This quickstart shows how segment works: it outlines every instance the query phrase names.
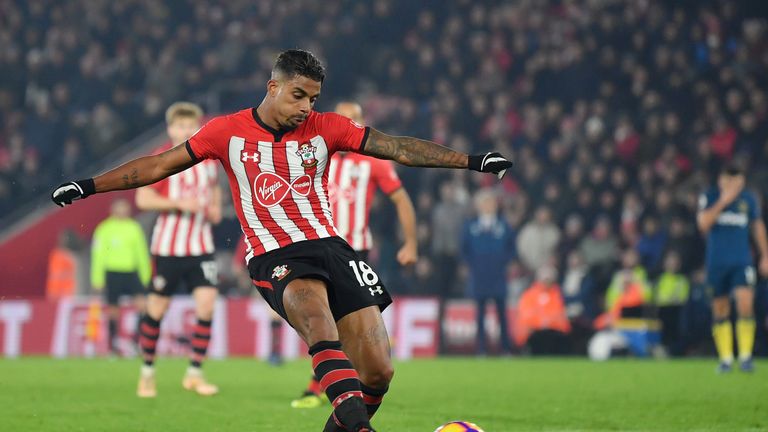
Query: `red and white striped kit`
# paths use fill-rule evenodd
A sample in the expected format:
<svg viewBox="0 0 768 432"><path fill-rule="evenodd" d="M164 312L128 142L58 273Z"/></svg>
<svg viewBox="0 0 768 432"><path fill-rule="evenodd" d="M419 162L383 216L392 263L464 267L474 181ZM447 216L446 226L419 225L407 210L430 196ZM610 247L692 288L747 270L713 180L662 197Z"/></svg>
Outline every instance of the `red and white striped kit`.
<svg viewBox="0 0 768 432"><path fill-rule="evenodd" d="M198 159L219 159L227 173L234 203L248 246L247 259L300 241L338 236L334 225L328 197L328 161L335 151L358 150L368 134L367 129L338 114L312 112L300 126L290 131L277 131L264 124L258 117L255 109L247 109L233 114L216 117L209 122L189 140L188 147Z"/></svg>

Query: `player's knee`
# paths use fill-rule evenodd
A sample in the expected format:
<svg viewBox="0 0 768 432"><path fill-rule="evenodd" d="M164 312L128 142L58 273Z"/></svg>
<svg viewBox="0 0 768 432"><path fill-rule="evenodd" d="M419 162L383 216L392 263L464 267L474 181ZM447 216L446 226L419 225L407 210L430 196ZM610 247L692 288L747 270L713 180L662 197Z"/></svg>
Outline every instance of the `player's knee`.
<svg viewBox="0 0 768 432"><path fill-rule="evenodd" d="M392 380L394 375L394 369L391 363L387 363L374 369L363 372L360 376L361 381L368 386L375 388L386 388Z"/></svg>

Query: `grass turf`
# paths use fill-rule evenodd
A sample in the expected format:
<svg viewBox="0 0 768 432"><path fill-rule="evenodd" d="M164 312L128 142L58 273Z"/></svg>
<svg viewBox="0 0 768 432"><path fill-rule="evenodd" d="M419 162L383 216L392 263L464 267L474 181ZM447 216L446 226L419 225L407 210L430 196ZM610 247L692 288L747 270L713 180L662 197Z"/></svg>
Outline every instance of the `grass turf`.
<svg viewBox="0 0 768 432"><path fill-rule="evenodd" d="M486 431L589 431L644 430L749 431L768 430L768 362L757 362L757 373L751 376L736 372L722 377L714 374L715 360L646 361L620 360L598 363L574 359L453 359L403 361L396 364L396 378L374 423L379 431L432 431L441 424L456 419L475 422ZM0 431L321 431L330 410L329 405L313 410L290 409L289 401L301 391L309 374L309 360L291 362L276 368L255 360L235 359L208 362L205 367L208 377L222 388L220 395L205 399L182 390L179 382L187 363L180 359L161 359L158 363L158 399L141 401L134 395L139 366L139 360L21 358L0 361Z"/></svg>

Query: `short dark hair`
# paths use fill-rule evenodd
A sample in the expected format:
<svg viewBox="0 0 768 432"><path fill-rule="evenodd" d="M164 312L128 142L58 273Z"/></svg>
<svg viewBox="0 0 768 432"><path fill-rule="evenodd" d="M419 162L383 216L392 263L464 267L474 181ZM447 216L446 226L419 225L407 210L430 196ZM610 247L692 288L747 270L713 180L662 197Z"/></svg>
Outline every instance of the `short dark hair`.
<svg viewBox="0 0 768 432"><path fill-rule="evenodd" d="M296 76L303 76L319 82L323 82L325 75L325 69L321 62L309 51L298 49L290 49L280 53L271 72L283 74L286 78L292 78Z"/></svg>
<svg viewBox="0 0 768 432"><path fill-rule="evenodd" d="M724 165L721 172L724 174L732 176L745 175L746 170L743 163L735 161L731 161Z"/></svg>

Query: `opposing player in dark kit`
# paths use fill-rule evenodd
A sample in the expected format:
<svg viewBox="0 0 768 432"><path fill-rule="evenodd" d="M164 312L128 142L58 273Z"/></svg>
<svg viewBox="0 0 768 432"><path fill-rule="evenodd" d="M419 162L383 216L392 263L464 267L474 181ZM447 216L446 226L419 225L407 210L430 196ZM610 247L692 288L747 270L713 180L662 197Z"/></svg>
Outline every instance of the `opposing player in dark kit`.
<svg viewBox="0 0 768 432"><path fill-rule="evenodd" d="M754 193L745 189L745 174L738 165L733 164L726 167L718 176L718 185L700 196L699 228L707 237L707 253L706 257L707 283L714 291L712 304L713 318L713 335L720 360L718 373L731 372L733 360L733 334L730 305L731 295L735 297L737 312L736 329L740 369L745 372L753 372L752 352L755 337L754 302L754 288L756 281L756 273L750 247L750 232L753 237L759 254L758 269L763 276L768 276L768 243L765 226L760 216L759 204Z"/></svg>
<svg viewBox="0 0 768 432"><path fill-rule="evenodd" d="M52 201L62 206L95 193L139 187L156 182L206 159L219 159L227 173L237 214L249 245L248 266L254 283L272 308L290 323L309 347L313 368L334 409L324 430L373 431L369 418L376 412L393 375L388 338L380 312L392 301L377 273L336 233L328 201L327 180L329 159L337 151L354 151L416 167L438 167L468 169L501 175L513 164L498 153L467 155L428 141L410 137L395 137L358 124L337 114L315 112L312 107L319 96L325 73L323 66L311 53L301 50L288 50L279 55L267 85L265 97L259 106L214 118L184 144L160 154L136 159L97 177L62 184L52 192Z"/></svg>

